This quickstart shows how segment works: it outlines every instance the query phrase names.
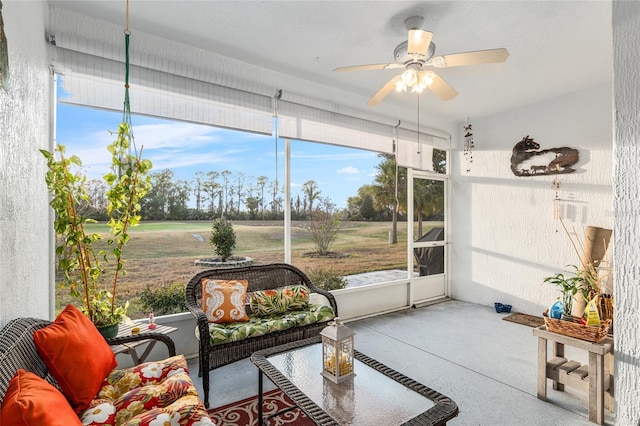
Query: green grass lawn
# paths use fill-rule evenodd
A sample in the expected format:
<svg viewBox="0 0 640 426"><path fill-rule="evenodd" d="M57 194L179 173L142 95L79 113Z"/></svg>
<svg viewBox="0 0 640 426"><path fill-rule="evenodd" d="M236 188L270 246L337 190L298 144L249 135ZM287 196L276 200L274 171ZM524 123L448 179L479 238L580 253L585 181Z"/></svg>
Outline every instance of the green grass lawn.
<svg viewBox="0 0 640 426"><path fill-rule="evenodd" d="M131 301L130 315L133 319L149 315L140 304L138 294L147 286L154 288L179 283L186 284L188 280L203 269L193 264L196 259L216 256L210 243L211 221L166 222L145 222L131 229L130 240L124 250L126 276L120 282L118 292L120 301ZM314 268L327 269L338 275L349 275L365 272L392 269L406 269L406 223L398 223L398 245L389 245L389 232L392 228L391 222L344 222L336 240L329 250L347 255L338 259L327 259L305 256L309 252L313 252L315 247L302 223L293 222L292 227L292 264L304 271ZM282 222L256 221L234 222L237 244L234 256L250 256L256 263L284 262L284 228ZM67 290L58 289L56 299L58 310L70 302ZM86 230L107 236L108 229L106 224L90 224ZM436 223L424 223L425 232ZM107 247L104 238L98 247Z"/></svg>

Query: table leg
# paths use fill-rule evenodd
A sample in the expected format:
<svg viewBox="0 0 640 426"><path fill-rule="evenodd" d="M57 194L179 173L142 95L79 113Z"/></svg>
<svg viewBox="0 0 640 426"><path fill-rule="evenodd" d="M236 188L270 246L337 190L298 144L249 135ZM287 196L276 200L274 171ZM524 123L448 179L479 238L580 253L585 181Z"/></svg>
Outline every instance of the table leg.
<svg viewBox="0 0 640 426"><path fill-rule="evenodd" d="M604 422L604 361L603 357L604 356L589 352L589 359L589 421L602 425Z"/></svg>
<svg viewBox="0 0 640 426"><path fill-rule="evenodd" d="M547 379L546 375L547 353L547 338L538 337L538 364L537 393L537 397L542 400L546 400Z"/></svg>
<svg viewBox="0 0 640 426"><path fill-rule="evenodd" d="M564 357L564 345L563 343L553 342L553 348L552 353L554 358L557 357ZM564 384L559 383L555 381L553 383L553 389L559 391L564 391Z"/></svg>
<svg viewBox="0 0 640 426"><path fill-rule="evenodd" d="M138 364L145 362L145 361L157 342L156 340L150 340L147 346L142 354L138 359ZM136 352L135 350L134 348L134 352Z"/></svg>
<svg viewBox="0 0 640 426"><path fill-rule="evenodd" d="M259 389L258 396L258 405L257 409L258 417L258 426L263 426L263 375L261 371L259 369L258 374L258 385Z"/></svg>
<svg viewBox="0 0 640 426"><path fill-rule="evenodd" d="M606 353L604 360L605 365L604 368L605 376L605 380L609 379L609 388L607 392L605 392L605 409L606 409L613 413L614 409L614 394L615 396L614 387L613 373L614 367L614 358L613 353Z"/></svg>

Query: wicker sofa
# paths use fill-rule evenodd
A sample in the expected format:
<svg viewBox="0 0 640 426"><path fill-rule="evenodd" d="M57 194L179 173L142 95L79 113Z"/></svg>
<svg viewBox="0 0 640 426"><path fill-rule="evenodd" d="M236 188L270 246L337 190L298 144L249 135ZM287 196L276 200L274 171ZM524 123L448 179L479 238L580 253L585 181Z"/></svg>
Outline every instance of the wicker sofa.
<svg viewBox="0 0 640 426"><path fill-rule="evenodd" d="M102 388L86 410L73 409L65 400L64 389L53 377L39 354L34 341L34 333L54 323L40 319L23 317L12 320L0 330L0 378L1 424L6 420L12 424L16 415L22 416L20 424L53 424L57 425L86 424L115 424L127 420L129 424L140 424L164 415L189 419L185 424L213 424L197 396L197 391L187 374L186 361L182 355L175 356L175 345L168 336L158 333L148 333L107 339L108 345L113 346L135 341L151 339L163 342L167 347L170 357L162 361L141 364L124 370L113 370L104 381ZM164 393L170 388L174 391L174 397L158 402L154 395ZM95 413L105 413L108 404L112 409L108 416L99 420L95 418ZM144 368L163 373L148 376ZM84 365L77 365L79 370L89 375ZM102 393L109 387L109 395ZM129 383L116 382L121 379ZM125 416L119 415L121 409ZM24 414L18 414L22 409Z"/></svg>
<svg viewBox="0 0 640 426"><path fill-rule="evenodd" d="M209 407L209 372L214 369L248 357L255 351L315 336L338 314L337 304L333 295L329 292L315 286L303 272L292 265L281 263L257 265L235 268L228 268L208 270L196 274L188 283L186 289L187 306L196 319L197 325L196 331L199 341L199 374L202 378L205 406ZM238 340L225 342L213 342L210 332L210 323L202 307L202 279L225 280L248 280L247 294L258 291L273 290L287 286L304 285L309 289L311 303L317 302L331 307L333 311L332 318L309 324L299 325L283 330L272 331L262 335L249 337Z"/></svg>

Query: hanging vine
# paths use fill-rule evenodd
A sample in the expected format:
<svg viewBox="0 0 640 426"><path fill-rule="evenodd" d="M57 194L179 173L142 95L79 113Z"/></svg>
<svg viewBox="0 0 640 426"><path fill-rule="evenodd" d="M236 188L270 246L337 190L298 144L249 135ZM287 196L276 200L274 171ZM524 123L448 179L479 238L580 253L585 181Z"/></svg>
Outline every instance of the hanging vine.
<svg viewBox="0 0 640 426"><path fill-rule="evenodd" d="M124 117L119 125L116 138L107 148L111 156L111 171L102 177L108 187L106 194L108 224L110 236L107 240L108 248L98 252L93 245L103 237L99 234L87 232L86 225L94 221L81 213L77 207L87 202L88 196L84 185L88 178L81 173L82 161L75 155L65 156L65 147L59 144L54 152L41 150L47 161L48 170L45 179L52 198L50 204L56 213L54 227L57 237L56 252L59 270L63 276L60 288L69 288L72 296L80 298L83 304L83 311L97 325L117 324L126 313L128 302L123 306L115 306L119 278L125 275L123 255L124 247L129 240L129 229L140 222L140 203L151 187L151 180L147 175L152 166L151 161L142 159L142 148L136 153L132 130L129 97L129 35L127 10L127 28L125 32L126 60ZM108 265L112 267L112 276L104 278ZM111 279L110 291L105 287Z"/></svg>

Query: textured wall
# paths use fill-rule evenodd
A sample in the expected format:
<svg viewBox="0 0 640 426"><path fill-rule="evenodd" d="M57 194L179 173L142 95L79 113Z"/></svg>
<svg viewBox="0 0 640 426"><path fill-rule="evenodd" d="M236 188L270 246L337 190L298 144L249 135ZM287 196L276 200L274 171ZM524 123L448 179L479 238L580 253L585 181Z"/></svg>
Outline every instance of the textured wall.
<svg viewBox="0 0 640 426"><path fill-rule="evenodd" d="M457 138L452 181L452 257L451 295L455 298L488 305L498 302L510 304L518 311L538 315L556 299L558 292L553 286L542 283L544 278L562 270L569 264L579 264L579 259L560 223L553 216L553 199L555 194L551 186L553 176L517 177L509 170L513 146L528 134L540 144L541 149L566 146L578 148L580 157L577 173L558 175L561 185L560 197L569 200L562 203L562 214L568 227L582 235L586 224L613 228L612 197L612 140L611 87L603 86L561 96L497 115L472 121L475 144L474 161L468 174L461 151L462 135Z"/></svg>
<svg viewBox="0 0 640 426"><path fill-rule="evenodd" d="M616 425L635 425L640 417L640 330L638 326L640 322L640 262L638 256L640 252L640 232L639 221L640 195L638 190L640 157L640 122L639 118L640 104L638 97L640 90L640 59L638 55L640 48L640 2L614 1L613 6L614 75L615 148L614 153L614 207L616 222L614 231L615 245L615 266L616 286L614 295L616 303L614 324L615 334L615 357Z"/></svg>
<svg viewBox="0 0 640 426"><path fill-rule="evenodd" d="M49 134L49 76L45 50L44 25L47 8L43 2L3 1L3 15L8 46L10 73L8 92L0 90L0 325L18 316L49 317L49 241L48 196L44 181L45 163L38 149L48 148Z"/></svg>

